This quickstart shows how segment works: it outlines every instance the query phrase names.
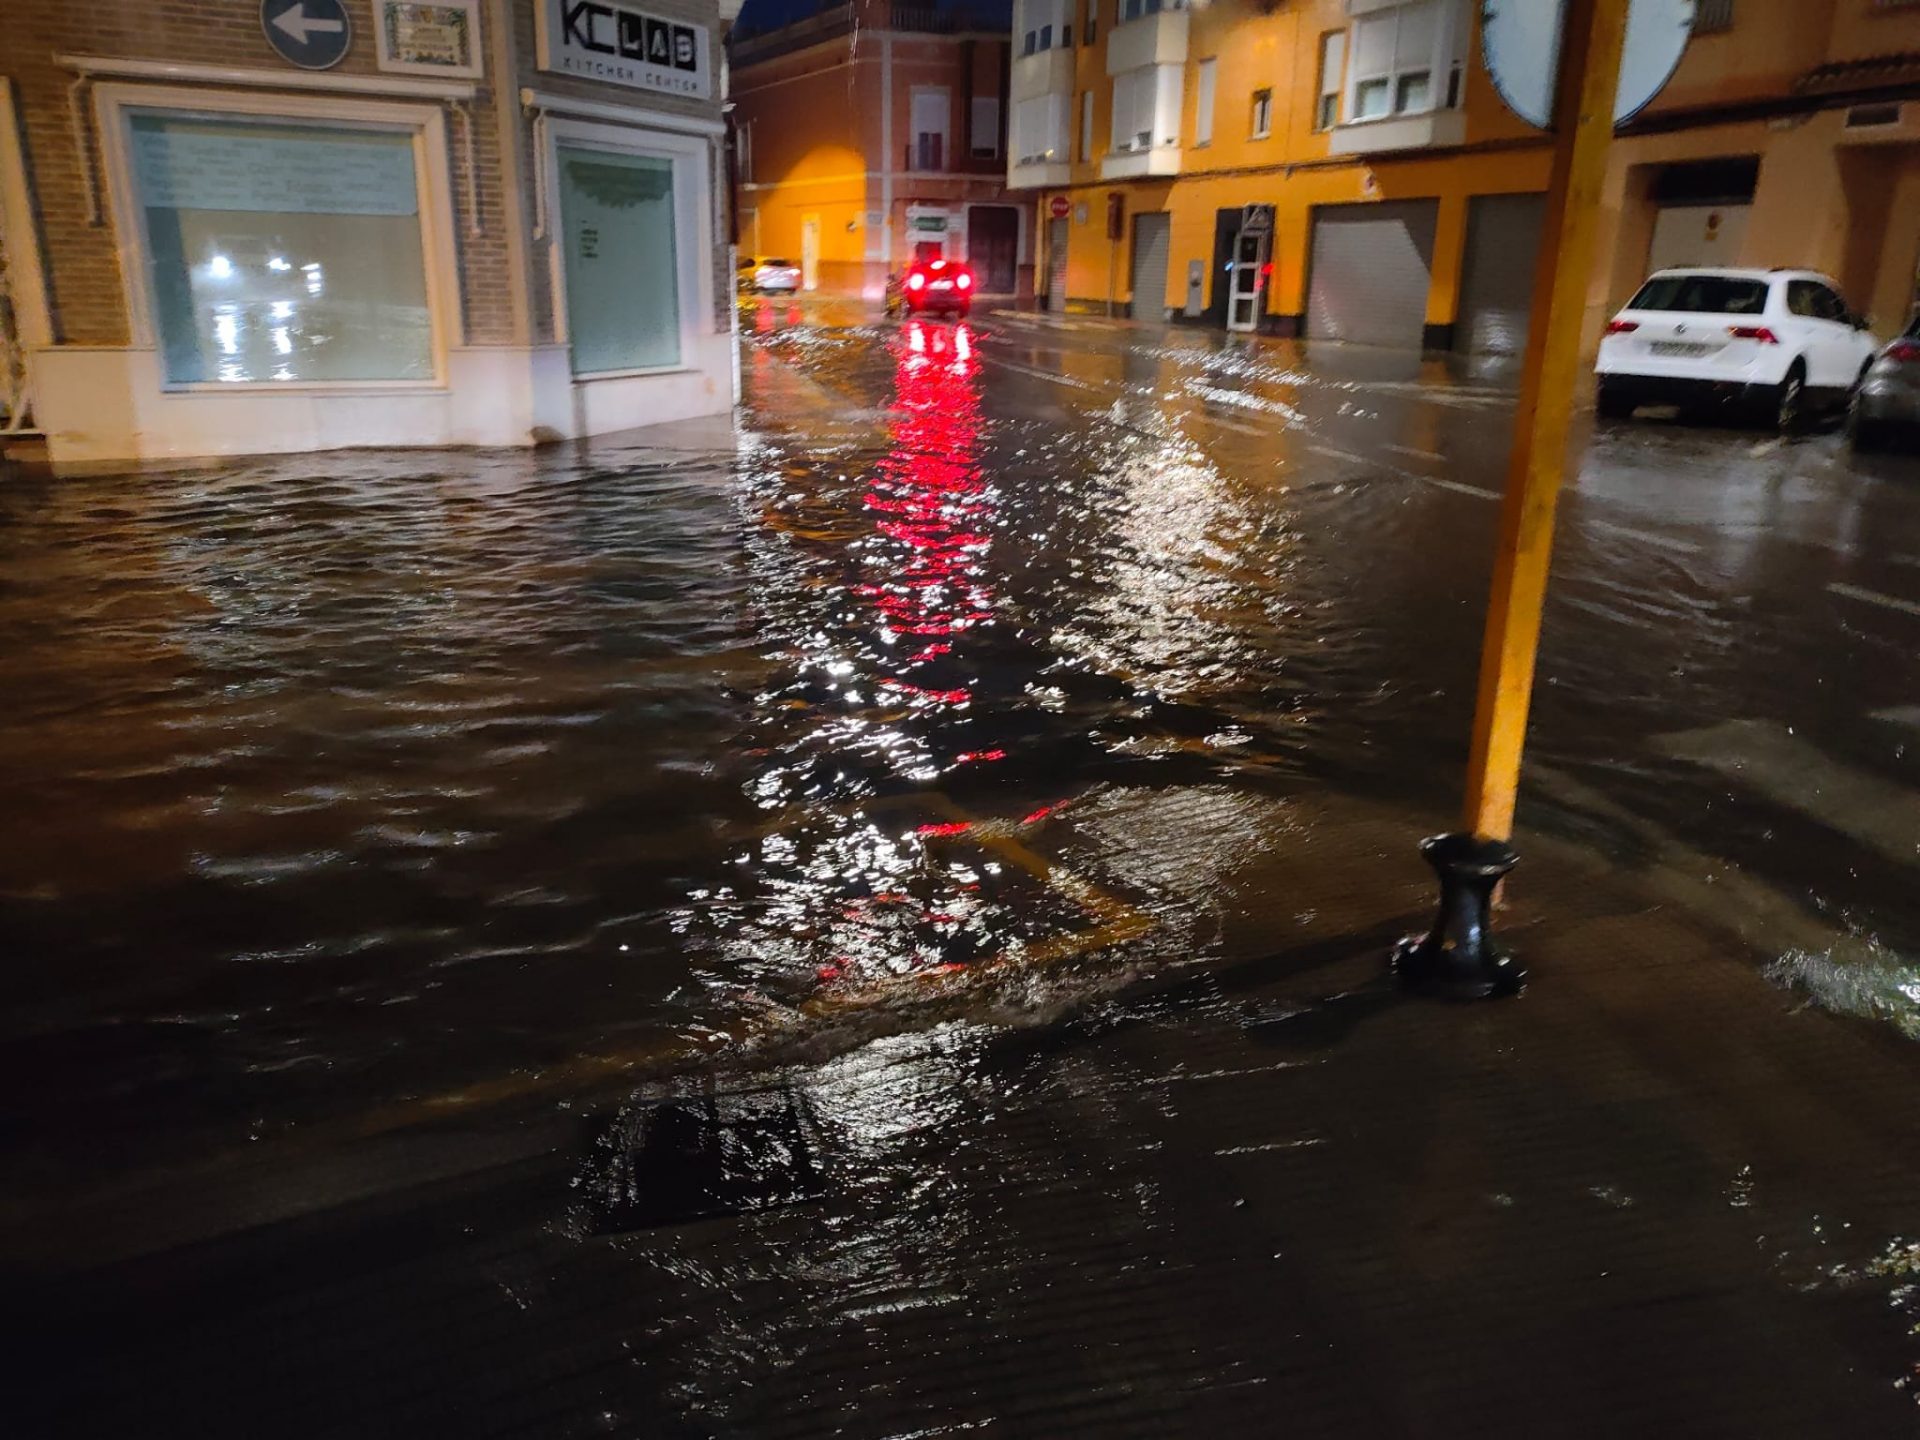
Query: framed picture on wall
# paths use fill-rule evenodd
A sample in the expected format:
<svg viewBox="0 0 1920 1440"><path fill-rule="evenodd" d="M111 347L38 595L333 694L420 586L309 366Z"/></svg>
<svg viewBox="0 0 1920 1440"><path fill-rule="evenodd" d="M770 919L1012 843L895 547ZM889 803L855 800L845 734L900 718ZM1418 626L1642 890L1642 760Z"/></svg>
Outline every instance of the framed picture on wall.
<svg viewBox="0 0 1920 1440"><path fill-rule="evenodd" d="M415 0L376 0L378 67L385 72L477 79L484 73L481 43L481 0L436 0L432 3L419 3Z"/></svg>

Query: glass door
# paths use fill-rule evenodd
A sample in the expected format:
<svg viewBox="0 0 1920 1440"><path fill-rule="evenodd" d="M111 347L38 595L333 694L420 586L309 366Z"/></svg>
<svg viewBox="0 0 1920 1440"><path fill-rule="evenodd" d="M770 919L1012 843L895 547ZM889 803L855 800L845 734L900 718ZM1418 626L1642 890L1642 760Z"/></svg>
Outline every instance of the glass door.
<svg viewBox="0 0 1920 1440"><path fill-rule="evenodd" d="M1269 236L1264 232L1242 231L1236 237L1228 313L1228 330L1248 333L1257 329L1261 313L1265 269L1268 253Z"/></svg>

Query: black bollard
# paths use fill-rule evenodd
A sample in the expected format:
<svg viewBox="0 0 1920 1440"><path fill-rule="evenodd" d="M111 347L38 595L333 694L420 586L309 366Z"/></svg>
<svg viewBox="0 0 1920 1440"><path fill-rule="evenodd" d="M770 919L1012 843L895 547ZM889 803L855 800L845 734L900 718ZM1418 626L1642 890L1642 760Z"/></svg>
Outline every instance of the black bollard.
<svg viewBox="0 0 1920 1440"><path fill-rule="evenodd" d="M1433 927L1424 938L1407 937L1394 949L1393 968L1403 983L1418 992L1452 1000L1473 1000L1516 995L1525 983L1525 970L1495 946L1490 931L1493 890L1518 862L1518 855L1504 842L1480 839L1464 832L1431 837L1422 842L1421 852L1440 878L1440 910Z"/></svg>

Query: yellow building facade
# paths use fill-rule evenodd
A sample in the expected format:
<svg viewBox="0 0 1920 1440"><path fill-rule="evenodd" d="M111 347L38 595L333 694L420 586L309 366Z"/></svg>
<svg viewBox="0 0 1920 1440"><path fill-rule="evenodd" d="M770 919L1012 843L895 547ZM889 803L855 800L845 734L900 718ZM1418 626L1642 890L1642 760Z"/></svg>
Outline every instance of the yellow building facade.
<svg viewBox="0 0 1920 1440"><path fill-rule="evenodd" d="M1515 116L1498 96L1481 55L1478 0L1016 0L1010 90L1009 185L1032 198L1040 249L1037 285L1050 307L1393 346L1511 354L1522 342L1550 159L1547 137ZM1883 332L1903 318L1914 297L1920 233L1920 5L1900 0L1699 0L1689 49L1658 100L1623 129L1612 161L1603 252L1590 293L1593 332L1654 263L1802 265L1829 271Z"/></svg>

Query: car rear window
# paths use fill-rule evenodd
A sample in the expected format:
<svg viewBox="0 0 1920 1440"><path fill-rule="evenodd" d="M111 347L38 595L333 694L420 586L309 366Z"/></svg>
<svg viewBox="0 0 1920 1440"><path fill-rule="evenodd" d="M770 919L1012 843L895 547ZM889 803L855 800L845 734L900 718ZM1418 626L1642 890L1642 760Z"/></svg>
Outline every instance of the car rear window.
<svg viewBox="0 0 1920 1440"><path fill-rule="evenodd" d="M1649 280L1626 308L1645 311L1668 311L1719 314L1761 314L1765 309L1767 286L1763 281L1704 275L1665 275Z"/></svg>

